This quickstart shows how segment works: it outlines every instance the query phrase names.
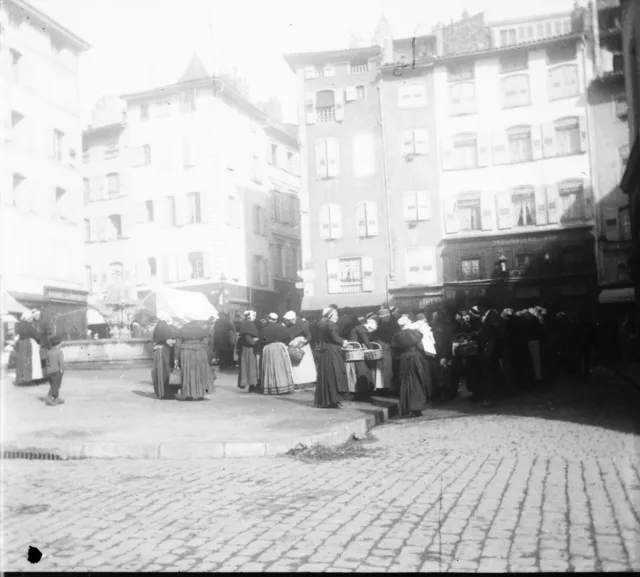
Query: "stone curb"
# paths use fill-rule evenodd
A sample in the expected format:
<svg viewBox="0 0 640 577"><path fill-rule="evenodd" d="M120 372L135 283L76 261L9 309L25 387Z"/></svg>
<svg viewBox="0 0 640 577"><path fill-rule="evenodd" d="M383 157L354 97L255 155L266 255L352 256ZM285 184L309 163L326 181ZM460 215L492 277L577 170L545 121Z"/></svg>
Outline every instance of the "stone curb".
<svg viewBox="0 0 640 577"><path fill-rule="evenodd" d="M63 460L76 459L114 459L118 458L154 460L164 459L169 460L230 458L274 456L285 453L301 444L308 446L319 444L334 446L350 440L353 436L364 437L370 429L386 421L397 412L397 403L390 402L388 407L375 406L370 409L358 409L366 415L344 425L335 426L330 430L320 434L304 436L296 439L283 439L266 442L225 442L203 443L162 443L158 444L144 443L108 442L91 442L36 440L29 439L9 442L0 444L0 452L3 459L7 453L35 453L55 455Z"/></svg>

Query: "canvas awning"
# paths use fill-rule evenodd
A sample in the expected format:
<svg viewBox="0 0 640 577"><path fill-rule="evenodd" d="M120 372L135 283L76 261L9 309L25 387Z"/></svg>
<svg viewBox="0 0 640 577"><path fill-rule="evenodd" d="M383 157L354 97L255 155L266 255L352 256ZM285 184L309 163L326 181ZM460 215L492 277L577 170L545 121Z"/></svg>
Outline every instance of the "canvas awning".
<svg viewBox="0 0 640 577"><path fill-rule="evenodd" d="M12 314L10 313L19 314L29 312L30 309L22 305L13 297L7 292L3 290L2 295L1 309L0 313L3 314Z"/></svg>
<svg viewBox="0 0 640 577"><path fill-rule="evenodd" d="M599 302L602 304L627 303L635 303L635 289L632 287L624 287L622 288L613 288L603 289L599 296Z"/></svg>
<svg viewBox="0 0 640 577"><path fill-rule="evenodd" d="M217 319L219 315L216 309L202 293L162 287L154 290L144 297L143 302L145 309L155 315L159 312L165 312L174 318L188 321L192 320L201 321L206 321L212 318Z"/></svg>
<svg viewBox="0 0 640 577"><path fill-rule="evenodd" d="M87 325L95 325L108 324L106 320L102 314L98 311L94 309L90 308L86 312L86 319Z"/></svg>

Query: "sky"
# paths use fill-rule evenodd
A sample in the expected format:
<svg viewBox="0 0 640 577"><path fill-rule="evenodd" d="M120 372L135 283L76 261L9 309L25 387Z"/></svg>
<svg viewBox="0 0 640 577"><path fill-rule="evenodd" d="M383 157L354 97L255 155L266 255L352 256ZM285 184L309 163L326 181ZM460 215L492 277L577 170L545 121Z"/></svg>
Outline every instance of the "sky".
<svg viewBox="0 0 640 577"><path fill-rule="evenodd" d="M347 48L350 34L371 38L381 14L385 15L391 26L394 37L410 37L419 24L429 28L438 21L458 20L465 8L473 15L481 11L491 21L570 10L574 0L538 0L531 2L518 0L246 0L28 0L35 6L90 43L92 48L80 58L80 88L83 117L88 122L91 109L101 95L133 92L176 82L186 67L193 53L197 52L210 72L235 66L250 80L253 99L265 99L271 95L277 96L284 104L285 122L295 122L295 82L293 73L281 57L283 53Z"/></svg>

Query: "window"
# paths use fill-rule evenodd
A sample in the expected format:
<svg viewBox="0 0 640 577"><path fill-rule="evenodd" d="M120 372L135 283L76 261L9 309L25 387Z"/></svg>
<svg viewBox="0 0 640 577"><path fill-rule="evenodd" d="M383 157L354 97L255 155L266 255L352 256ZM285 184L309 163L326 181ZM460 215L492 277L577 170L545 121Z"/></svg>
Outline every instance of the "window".
<svg viewBox="0 0 640 577"><path fill-rule="evenodd" d="M554 26L554 31L555 35L561 35L562 33L562 21L555 21Z"/></svg>
<svg viewBox="0 0 640 577"><path fill-rule="evenodd" d="M354 176L360 177L374 175L375 169L374 136L371 134L363 134L353 137L353 170Z"/></svg>
<svg viewBox="0 0 640 577"><path fill-rule="evenodd" d="M157 261L156 257L149 257L147 260L148 268L150 276L157 276Z"/></svg>
<svg viewBox="0 0 640 577"><path fill-rule="evenodd" d="M20 63L22 58L22 54L18 51L10 47L11 61L11 66L13 78L14 82L20 80L20 70L21 66Z"/></svg>
<svg viewBox="0 0 640 577"><path fill-rule="evenodd" d="M532 25L528 25L526 29L526 40L529 41L533 40L534 34L534 30Z"/></svg>
<svg viewBox="0 0 640 577"><path fill-rule="evenodd" d="M265 209L258 205L254 205L253 210L253 232L258 235L267 234L266 230L263 230L265 223Z"/></svg>
<svg viewBox="0 0 640 577"><path fill-rule="evenodd" d="M154 210L154 201L152 200L147 200L144 202L145 212L145 222L153 222L155 217Z"/></svg>
<svg viewBox="0 0 640 577"><path fill-rule="evenodd" d="M429 191L412 191L404 192L403 196L404 208L403 206L404 221L409 222L425 221L431 219L431 200Z"/></svg>
<svg viewBox="0 0 640 577"><path fill-rule="evenodd" d="M405 250L405 274L407 286L424 286L436 283L435 262L435 247L412 247Z"/></svg>
<svg viewBox="0 0 640 577"><path fill-rule="evenodd" d="M201 219L201 201L199 192L193 192L186 195L187 205L187 224L193 224L202 222Z"/></svg>
<svg viewBox="0 0 640 577"><path fill-rule="evenodd" d="M449 82L456 82L464 80L469 80L474 79L474 62L456 65L448 66L447 69L447 78Z"/></svg>
<svg viewBox="0 0 640 577"><path fill-rule="evenodd" d="M529 75L520 74L507 77L502 80L502 104L503 108L512 108L522 106L529 106L530 100Z"/></svg>
<svg viewBox="0 0 640 577"><path fill-rule="evenodd" d="M524 53L522 54L518 54L501 56L499 62L499 70L501 74L524 70L528 70L528 53Z"/></svg>
<svg viewBox="0 0 640 577"><path fill-rule="evenodd" d="M356 88L356 99L359 100L364 100L366 99L366 95L365 86L363 85L357 85Z"/></svg>
<svg viewBox="0 0 640 577"><path fill-rule="evenodd" d="M352 258L348 259L339 259L340 283L340 293L347 293L362 292L363 289L362 284L362 262L361 258Z"/></svg>
<svg viewBox="0 0 640 577"><path fill-rule="evenodd" d="M325 64L323 68L323 77L334 77L336 74L336 70L334 65L330 64Z"/></svg>
<svg viewBox="0 0 640 577"><path fill-rule="evenodd" d="M545 35L546 37L550 37L552 34L552 24L550 21L546 21L548 22L545 22Z"/></svg>
<svg viewBox="0 0 640 577"><path fill-rule="evenodd" d="M578 154L581 153L581 139L579 122L578 118L572 117L559 120L554 123L556 143L557 156Z"/></svg>
<svg viewBox="0 0 640 577"><path fill-rule="evenodd" d="M419 155L426 155L429 151L429 147L428 134L426 130L421 129L419 130L404 130L402 133L402 147L401 154L405 157L413 157Z"/></svg>
<svg viewBox="0 0 640 577"><path fill-rule="evenodd" d="M481 278L480 265L480 259L461 259L461 280L465 281L472 280L477 280Z"/></svg>
<svg viewBox="0 0 640 577"><path fill-rule="evenodd" d="M64 133L58 130L53 130L53 158L59 161L61 161L63 157L63 145Z"/></svg>
<svg viewBox="0 0 640 577"><path fill-rule="evenodd" d="M336 121L335 110L335 94L333 90L323 90L316 93L316 107L317 121L320 123L330 123Z"/></svg>
<svg viewBox="0 0 640 577"><path fill-rule="evenodd" d="M109 215L108 219L109 225L108 231L107 240L115 240L123 238L122 219L121 215Z"/></svg>
<svg viewBox="0 0 640 577"><path fill-rule="evenodd" d="M339 174L339 142L337 138L324 138L316 140L316 163L317 175L319 179L335 178Z"/></svg>
<svg viewBox="0 0 640 577"><path fill-rule="evenodd" d="M111 173L107 175L107 179L108 193L109 197L115 197L119 196L120 192L119 185L119 173Z"/></svg>
<svg viewBox="0 0 640 577"><path fill-rule="evenodd" d="M91 224L89 219L84 219L84 224L85 242L90 242L91 240Z"/></svg>
<svg viewBox="0 0 640 577"><path fill-rule="evenodd" d="M119 155L119 150L118 145L119 144L116 143L109 145L105 148L104 154L104 158L107 159L117 158Z"/></svg>
<svg viewBox="0 0 640 577"><path fill-rule="evenodd" d="M520 227L536 225L536 213L535 192L532 187L520 187L512 192L511 198L513 210L515 226Z"/></svg>
<svg viewBox="0 0 640 577"><path fill-rule="evenodd" d="M143 151L143 164L146 165L150 165L151 163L151 149L150 145L143 145L142 149Z"/></svg>
<svg viewBox="0 0 640 577"><path fill-rule="evenodd" d="M453 142L453 160L455 168L461 169L470 168L476 168L478 165L478 155L477 136L474 134L468 133L455 136Z"/></svg>
<svg viewBox="0 0 640 577"><path fill-rule="evenodd" d="M626 120L628 116L628 105L626 93L615 98L615 113L618 118L622 120Z"/></svg>
<svg viewBox="0 0 640 577"><path fill-rule="evenodd" d="M565 19L563 22L563 34L569 34L572 32L572 28L571 19Z"/></svg>
<svg viewBox="0 0 640 577"><path fill-rule="evenodd" d="M271 144L270 146L270 150L269 163L277 167L278 148L277 144Z"/></svg>
<svg viewBox="0 0 640 577"><path fill-rule="evenodd" d="M472 114L476 112L475 95L475 84L466 82L452 85L449 87L450 111L450 115L455 115Z"/></svg>
<svg viewBox="0 0 640 577"><path fill-rule="evenodd" d="M149 107L148 103L144 103L140 105L140 116L142 120L147 120L149 117Z"/></svg>
<svg viewBox="0 0 640 577"><path fill-rule="evenodd" d="M176 215L176 198L170 195L167 199L167 212L166 216L167 220L167 225L171 227L175 227L177 222Z"/></svg>
<svg viewBox="0 0 640 577"><path fill-rule="evenodd" d="M326 204L320 207L319 218L321 239L330 240L334 240L342 237L342 230L341 207L336 204Z"/></svg>
<svg viewBox="0 0 640 577"><path fill-rule="evenodd" d="M305 69L305 79L309 79L316 78L318 75L318 71L316 67L314 66L307 66Z"/></svg>
<svg viewBox="0 0 640 577"><path fill-rule="evenodd" d="M548 74L549 100L557 100L576 96L579 94L578 73L577 65L565 65L551 69Z"/></svg>
<svg viewBox="0 0 640 577"><path fill-rule="evenodd" d="M399 85L398 92L398 106L401 108L410 108L423 107L427 105L426 82L413 82Z"/></svg>
<svg viewBox="0 0 640 577"><path fill-rule="evenodd" d="M288 246L285 251L286 258L285 259L285 277L291 279L295 279L297 276L297 268L294 251L292 247Z"/></svg>
<svg viewBox="0 0 640 577"><path fill-rule="evenodd" d="M560 196L562 215L561 220L564 221L578 220L584 218L583 195L583 183L580 181L566 181L558 185L558 191Z"/></svg>
<svg viewBox="0 0 640 577"><path fill-rule="evenodd" d="M355 74L367 72L368 70L368 63L366 62L351 62L349 68L351 74Z"/></svg>
<svg viewBox="0 0 640 577"><path fill-rule="evenodd" d="M252 284L255 286L264 286L267 284L264 272L265 272L265 268L266 260L262 256L258 255L254 255L252 261Z"/></svg>
<svg viewBox="0 0 640 577"><path fill-rule="evenodd" d="M527 126L520 126L508 129L507 136L509 147L509 158L511 163L532 161L532 149L531 128Z"/></svg>
<svg viewBox="0 0 640 577"><path fill-rule="evenodd" d="M111 282L117 285L122 284L124 275L123 274L124 270L122 269L124 268L122 263L116 263L118 262L109 264Z"/></svg>
<svg viewBox="0 0 640 577"><path fill-rule="evenodd" d="M622 240L631 240L632 236L631 225L631 220L630 207L627 206L620 209L619 210L620 236Z"/></svg>
<svg viewBox="0 0 640 577"><path fill-rule="evenodd" d="M517 40L516 35L516 28L510 29L504 29L500 31L500 45L502 47L511 45L516 44Z"/></svg>
<svg viewBox="0 0 640 577"><path fill-rule="evenodd" d="M577 56L576 43L572 43L560 44L556 46L547 48L546 54L547 64L551 66L575 61Z"/></svg>
<svg viewBox="0 0 640 577"><path fill-rule="evenodd" d="M285 276L283 271L284 263L284 246L280 244L272 245L272 257L274 276L279 277Z"/></svg>
<svg viewBox="0 0 640 577"><path fill-rule="evenodd" d="M475 194L472 196L462 197L457 201L456 206L459 223L459 231L472 231L481 230L481 203L480 196Z"/></svg>
<svg viewBox="0 0 640 577"><path fill-rule="evenodd" d="M85 178L83 180L83 200L85 204L89 202L90 200L90 183L89 179Z"/></svg>
<svg viewBox="0 0 640 577"><path fill-rule="evenodd" d="M202 252L193 252L188 254L188 258L191 269L190 279L204 278L204 258Z"/></svg>
<svg viewBox="0 0 640 577"><path fill-rule="evenodd" d="M191 112L195 110L196 106L196 95L194 89L190 89L180 94L181 108L181 112Z"/></svg>
<svg viewBox="0 0 640 577"><path fill-rule="evenodd" d="M370 237L378 235L378 224L377 205L373 202L361 202L356 208L356 219L357 235L360 237Z"/></svg>

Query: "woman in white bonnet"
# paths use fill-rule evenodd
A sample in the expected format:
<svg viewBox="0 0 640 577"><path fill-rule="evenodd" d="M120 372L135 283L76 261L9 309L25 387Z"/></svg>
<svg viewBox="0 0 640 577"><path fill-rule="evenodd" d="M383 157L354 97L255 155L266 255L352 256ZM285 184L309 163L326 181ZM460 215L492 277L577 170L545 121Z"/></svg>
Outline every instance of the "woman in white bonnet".
<svg viewBox="0 0 640 577"><path fill-rule="evenodd" d="M341 350L346 344L346 340L340 337L336 323L338 319L338 313L334 308L328 307L323 310L321 320L318 325L318 336L320 355L318 366L318 375L314 401L315 406L323 408L340 408L343 395L349 393L345 362L342 356Z"/></svg>
<svg viewBox="0 0 640 577"><path fill-rule="evenodd" d="M177 331L169 314L161 311L157 313L158 321L153 332L154 352L152 370L152 382L156 395L161 399L166 400L173 399L177 393L180 387L169 385L169 376L175 364L175 346L177 335Z"/></svg>
<svg viewBox="0 0 640 577"><path fill-rule="evenodd" d="M16 332L18 339L16 346L16 384L25 384L43 379L42 364L40 353L40 336L32 322L39 317L40 313L36 309L22 314L20 322L16 326Z"/></svg>

